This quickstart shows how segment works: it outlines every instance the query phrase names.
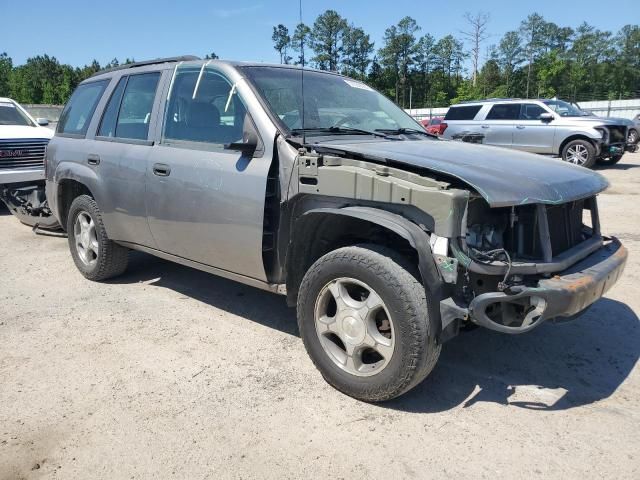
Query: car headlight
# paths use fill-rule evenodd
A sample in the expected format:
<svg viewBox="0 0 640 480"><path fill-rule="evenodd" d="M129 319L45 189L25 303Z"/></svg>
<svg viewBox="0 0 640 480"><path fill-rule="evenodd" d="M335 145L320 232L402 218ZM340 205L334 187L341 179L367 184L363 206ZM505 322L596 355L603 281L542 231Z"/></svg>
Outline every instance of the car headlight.
<svg viewBox="0 0 640 480"><path fill-rule="evenodd" d="M605 127L595 127L595 130L601 133L603 143L607 143L609 139L609 132L607 128Z"/></svg>

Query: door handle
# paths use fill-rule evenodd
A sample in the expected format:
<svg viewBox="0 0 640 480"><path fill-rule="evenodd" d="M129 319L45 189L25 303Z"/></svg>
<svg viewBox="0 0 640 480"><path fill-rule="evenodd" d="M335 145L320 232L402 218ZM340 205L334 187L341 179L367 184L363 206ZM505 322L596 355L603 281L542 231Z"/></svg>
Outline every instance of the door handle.
<svg viewBox="0 0 640 480"><path fill-rule="evenodd" d="M481 128L486 129L490 128L489 127L488 125L482 125Z"/></svg>
<svg viewBox="0 0 640 480"><path fill-rule="evenodd" d="M523 125L517 125L516 128L519 129L523 129L526 127Z"/></svg>
<svg viewBox="0 0 640 480"><path fill-rule="evenodd" d="M98 165L100 162L100 156L96 154L89 154L87 157L87 163L90 165Z"/></svg>
<svg viewBox="0 0 640 480"><path fill-rule="evenodd" d="M158 163L157 163L153 165L153 173L158 176L169 176L171 172L171 169L169 165Z"/></svg>

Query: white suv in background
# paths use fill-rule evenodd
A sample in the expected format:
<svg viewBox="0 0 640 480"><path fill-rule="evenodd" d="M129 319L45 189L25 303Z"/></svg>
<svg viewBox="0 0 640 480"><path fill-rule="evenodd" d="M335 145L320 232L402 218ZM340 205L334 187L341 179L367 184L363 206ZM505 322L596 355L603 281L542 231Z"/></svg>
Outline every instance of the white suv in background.
<svg viewBox="0 0 640 480"><path fill-rule="evenodd" d="M447 126L443 136L448 139L463 139L468 138L481 139L481 143L553 156L559 156L564 160L590 169L595 163L612 164L619 162L626 149L635 151L637 145L627 145L627 126L617 120L587 116L572 104L558 100L490 99L482 101L466 102L451 106L444 119Z"/></svg>
<svg viewBox="0 0 640 480"><path fill-rule="evenodd" d="M25 223L43 228L54 227L57 223L50 215L44 192L45 170L45 155L47 146L54 133L52 129L46 127L49 123L47 119L42 118L34 119L16 102L11 99L0 97L0 200L4 202L12 213Z"/></svg>
<svg viewBox="0 0 640 480"><path fill-rule="evenodd" d="M44 155L46 146L54 134L53 130L46 127L48 120L43 118L33 119L18 103L11 99L0 97L0 184L9 184L44 180Z"/></svg>

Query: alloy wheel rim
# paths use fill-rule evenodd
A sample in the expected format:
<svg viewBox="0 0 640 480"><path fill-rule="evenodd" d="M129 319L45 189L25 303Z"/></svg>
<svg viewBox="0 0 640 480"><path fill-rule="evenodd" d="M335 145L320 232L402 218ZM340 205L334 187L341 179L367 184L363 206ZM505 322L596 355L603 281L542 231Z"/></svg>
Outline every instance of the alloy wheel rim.
<svg viewBox="0 0 640 480"><path fill-rule="evenodd" d="M395 345L395 336L393 322L386 306L380 296L368 284L352 278L342 277L331 281L324 286L317 297L314 314L316 332L325 353L339 368L354 376L370 376L380 373L388 364L393 356Z"/></svg>
<svg viewBox="0 0 640 480"><path fill-rule="evenodd" d="M584 145L578 144L570 147L567 151L567 161L578 165L582 165L587 162L589 154L588 153L588 149Z"/></svg>
<svg viewBox="0 0 640 480"><path fill-rule="evenodd" d="M76 248L80 259L86 266L93 266L97 261L99 250L99 244L96 231L95 224L91 216L86 211L81 211L77 216L74 225L74 236Z"/></svg>

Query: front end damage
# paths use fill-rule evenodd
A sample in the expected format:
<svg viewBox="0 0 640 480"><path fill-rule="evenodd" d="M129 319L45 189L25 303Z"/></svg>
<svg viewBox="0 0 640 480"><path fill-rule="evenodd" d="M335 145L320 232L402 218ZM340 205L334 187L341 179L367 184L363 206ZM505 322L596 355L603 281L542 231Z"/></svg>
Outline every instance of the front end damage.
<svg viewBox="0 0 640 480"><path fill-rule="evenodd" d="M23 223L38 229L49 230L58 230L60 226L50 209L45 194L45 186L43 181L39 182L30 182L4 185L0 185L0 200L3 201L11 213L15 216Z"/></svg>
<svg viewBox="0 0 640 480"><path fill-rule="evenodd" d="M627 251L617 239L605 238L600 234L596 196L559 205L536 204L518 207L491 209L480 199L470 202L465 227L467 233L451 245L451 253L458 261L462 270L462 278L452 296L441 303L442 324L467 321L499 332L515 334L527 332L537 327L547 320L569 319L576 316L605 294L621 275L627 259Z"/></svg>
<svg viewBox="0 0 640 480"><path fill-rule="evenodd" d="M343 198L342 210L360 205L381 209L410 220L428 240L421 248L426 248L429 261L437 271L438 285L430 285L423 271L424 252L418 251L423 282L435 301L440 303L441 342L451 338L463 328L475 325L510 334L528 332L550 319L556 321L575 317L604 295L620 276L626 263L627 252L618 240L601 235L596 196L609 185L602 176L588 170L522 153L485 147L499 162L478 159L476 147L463 143L399 142L395 144L354 144L315 146L316 156L298 158L306 160L298 164L299 187L295 193Z"/></svg>

